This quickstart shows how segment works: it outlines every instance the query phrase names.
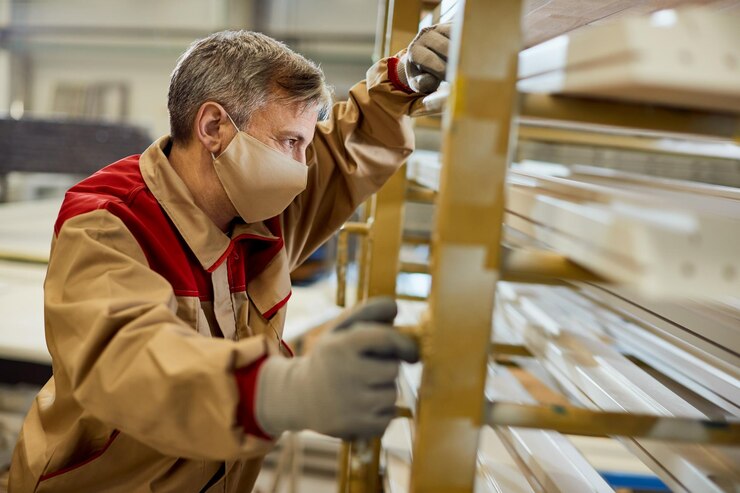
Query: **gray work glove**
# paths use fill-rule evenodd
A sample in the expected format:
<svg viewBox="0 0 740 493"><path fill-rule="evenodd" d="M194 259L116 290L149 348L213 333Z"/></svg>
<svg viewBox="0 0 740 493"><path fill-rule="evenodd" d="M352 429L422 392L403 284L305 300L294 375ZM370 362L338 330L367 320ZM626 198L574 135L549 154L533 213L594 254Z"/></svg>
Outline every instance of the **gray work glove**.
<svg viewBox="0 0 740 493"><path fill-rule="evenodd" d="M397 66L399 80L417 93L430 94L437 89L441 81L445 80L450 38L451 23L444 23L428 27L422 29L410 44L406 53L401 59Z"/></svg>
<svg viewBox="0 0 740 493"><path fill-rule="evenodd" d="M323 336L309 355L295 358L270 357L264 363L257 378L255 413L257 421L264 431L273 436L279 436L283 431L308 429L343 439L367 438L381 435L395 414L396 390L395 382L401 361L414 362L418 360L418 348L412 339L395 331L390 325L397 314L396 302L389 298L379 298L370 301L341 322L329 333Z"/></svg>

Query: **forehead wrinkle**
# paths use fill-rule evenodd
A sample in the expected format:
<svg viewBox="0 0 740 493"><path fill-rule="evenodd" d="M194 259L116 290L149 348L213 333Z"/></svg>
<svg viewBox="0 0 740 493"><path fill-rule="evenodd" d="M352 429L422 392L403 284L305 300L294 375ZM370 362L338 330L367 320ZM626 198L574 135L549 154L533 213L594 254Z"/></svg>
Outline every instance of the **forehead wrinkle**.
<svg viewBox="0 0 740 493"><path fill-rule="evenodd" d="M295 136L304 141L310 140L314 132L318 117L317 111L309 111L301 105L295 104L286 105L276 101L272 101L253 114L249 122L248 126L256 130L258 127L262 131L267 131L274 135L279 135L283 136L288 135Z"/></svg>

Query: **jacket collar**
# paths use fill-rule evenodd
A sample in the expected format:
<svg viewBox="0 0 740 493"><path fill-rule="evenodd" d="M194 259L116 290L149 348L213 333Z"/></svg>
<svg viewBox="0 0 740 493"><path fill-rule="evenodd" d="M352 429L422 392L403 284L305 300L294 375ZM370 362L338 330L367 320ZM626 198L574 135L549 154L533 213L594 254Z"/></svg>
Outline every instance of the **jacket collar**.
<svg viewBox="0 0 740 493"><path fill-rule="evenodd" d="M274 242L281 239L274 235L263 222L250 224L240 223L235 226L231 236L224 234L202 210L196 205L192 194L185 184L170 164L165 153L170 144L170 136L164 136L155 141L140 157L140 170L147 186L171 220L204 269L210 272L214 270L227 258L233 247L232 239L247 238Z"/></svg>

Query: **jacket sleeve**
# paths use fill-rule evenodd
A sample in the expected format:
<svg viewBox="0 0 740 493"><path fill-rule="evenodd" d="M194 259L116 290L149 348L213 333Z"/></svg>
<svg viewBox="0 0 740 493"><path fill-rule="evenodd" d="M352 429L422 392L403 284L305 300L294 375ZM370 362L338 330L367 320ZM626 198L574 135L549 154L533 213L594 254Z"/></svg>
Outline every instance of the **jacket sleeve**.
<svg viewBox="0 0 740 493"><path fill-rule="evenodd" d="M414 147L414 136L408 112L417 96L409 94L395 76L392 81L388 73L394 74L398 58L382 59L367 71L367 79L357 84L350 90L348 100L334 105L329 119L317 125L315 136L307 151L307 162L309 166L307 189L283 212L283 230L292 270L301 263L345 222L362 202L381 187L403 163Z"/></svg>
<svg viewBox="0 0 740 493"><path fill-rule="evenodd" d="M68 219L55 238L45 285L45 311L47 338L58 387L68 385L74 398L82 408L104 423L167 455L202 459L221 460L264 454L272 445L262 434L246 429L242 418L244 401L252 398L240 392L235 372L248 373L249 367L257 368L269 349L263 338L259 336L236 342L202 336L177 317L175 296L169 282L151 269L136 240L120 219L102 208Z"/></svg>

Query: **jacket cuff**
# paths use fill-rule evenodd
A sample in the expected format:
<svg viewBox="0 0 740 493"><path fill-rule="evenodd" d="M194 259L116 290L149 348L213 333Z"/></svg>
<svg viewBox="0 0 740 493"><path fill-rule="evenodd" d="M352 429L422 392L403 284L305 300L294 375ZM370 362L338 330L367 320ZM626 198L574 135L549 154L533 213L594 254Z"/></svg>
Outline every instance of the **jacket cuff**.
<svg viewBox="0 0 740 493"><path fill-rule="evenodd" d="M274 438L267 434L257 423L255 407L256 397L257 380L259 372L262 366L268 357L264 356L253 363L245 367L235 370L235 376L240 397L237 409L237 421L242 426L245 433L250 434L265 440L273 440Z"/></svg>
<svg viewBox="0 0 740 493"><path fill-rule="evenodd" d="M388 76L393 86L397 89L409 94L414 94L414 91L408 86L405 69L403 64L398 57L392 57L388 59L387 66Z"/></svg>

